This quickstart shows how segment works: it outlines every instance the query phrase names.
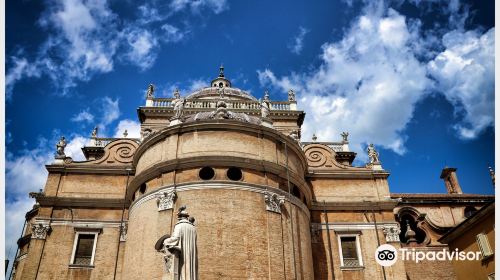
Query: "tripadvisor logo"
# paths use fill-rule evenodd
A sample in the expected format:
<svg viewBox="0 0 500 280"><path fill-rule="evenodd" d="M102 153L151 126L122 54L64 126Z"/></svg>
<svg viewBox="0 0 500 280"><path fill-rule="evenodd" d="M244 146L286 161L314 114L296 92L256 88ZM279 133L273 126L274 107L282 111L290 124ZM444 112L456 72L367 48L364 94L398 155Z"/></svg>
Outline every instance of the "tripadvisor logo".
<svg viewBox="0 0 500 280"><path fill-rule="evenodd" d="M469 260L467 261L480 260L481 258L481 252L471 252L458 251L458 249L451 251L444 249L437 251L416 251L415 248L410 249L408 248L400 248L399 252L401 260L406 261L413 261L417 263L424 261L452 261L450 260L462 261ZM384 244L379 246L375 252L375 261L382 266L391 266L398 260L398 250L393 246L388 244Z"/></svg>

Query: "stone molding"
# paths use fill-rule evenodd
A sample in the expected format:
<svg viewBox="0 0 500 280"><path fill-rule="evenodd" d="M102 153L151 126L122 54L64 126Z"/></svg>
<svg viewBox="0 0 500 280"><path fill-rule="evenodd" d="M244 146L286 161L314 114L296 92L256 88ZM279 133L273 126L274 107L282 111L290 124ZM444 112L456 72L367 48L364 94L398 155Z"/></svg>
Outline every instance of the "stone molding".
<svg viewBox="0 0 500 280"><path fill-rule="evenodd" d="M176 191L174 190L172 191L167 191L158 193L157 198L158 211L162 211L172 209L177 196Z"/></svg>
<svg viewBox="0 0 500 280"><path fill-rule="evenodd" d="M264 199L267 211L273 212L281 214L281 207L284 205L285 201L285 197L283 196L279 196L278 194L271 192L266 191L264 194Z"/></svg>
<svg viewBox="0 0 500 280"><path fill-rule="evenodd" d="M31 239L38 239L45 240L48 234L50 233L51 229L50 225L48 224L39 223L37 224L33 224L31 227L32 231L31 235Z"/></svg>
<svg viewBox="0 0 500 280"><path fill-rule="evenodd" d="M122 222L118 221L96 220L78 220L64 219L58 218L50 220L49 218L36 218L35 222L45 224L51 223L51 226L70 226L76 228L102 229L103 228L119 228Z"/></svg>
<svg viewBox="0 0 500 280"><path fill-rule="evenodd" d="M78 207L106 208L122 208L128 204L124 199L89 198L73 197L44 196L37 198L37 202L43 207L71 207L69 206Z"/></svg>
<svg viewBox="0 0 500 280"><path fill-rule="evenodd" d="M383 232L385 236L386 240L386 242L390 243L391 242L395 242L399 243L400 241L399 235L401 232L399 225L384 225L383 227L382 225Z"/></svg>
<svg viewBox="0 0 500 280"><path fill-rule="evenodd" d="M398 202L394 200L390 200L386 201L382 200L380 201L331 201L324 203L317 202L313 203L311 207L311 211L315 211L334 210L392 210L397 206Z"/></svg>
<svg viewBox="0 0 500 280"><path fill-rule="evenodd" d="M158 189L139 198L130 205L129 210L129 218L134 211L134 209L149 201L157 198L158 193L165 192L169 192L175 190L177 193L185 191L203 190L210 189L225 189L247 191L263 194L270 193L274 193L284 198L284 202L289 202L298 207L310 218L310 212L307 206L301 200L282 190L265 185L261 185L244 183L239 184L236 182L231 183L220 181L218 182L214 182L208 183L204 182L200 183L191 183L179 185L169 185L161 187Z"/></svg>
<svg viewBox="0 0 500 280"><path fill-rule="evenodd" d="M311 223L311 227L316 229L327 230L327 229L337 231L350 231L371 230L375 230L375 226L374 223L366 223L346 222L334 222L330 223ZM381 222L377 224L377 229L382 229L385 227L395 227L399 226L397 222Z"/></svg>

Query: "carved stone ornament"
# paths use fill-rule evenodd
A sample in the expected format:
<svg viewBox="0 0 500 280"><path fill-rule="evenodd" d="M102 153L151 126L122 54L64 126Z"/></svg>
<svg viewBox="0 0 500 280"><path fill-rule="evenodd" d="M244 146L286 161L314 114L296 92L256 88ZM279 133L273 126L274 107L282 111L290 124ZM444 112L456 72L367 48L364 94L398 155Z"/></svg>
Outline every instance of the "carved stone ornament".
<svg viewBox="0 0 500 280"><path fill-rule="evenodd" d="M387 226L383 226L383 232L385 236L386 240L386 242L400 242L399 233L400 235L401 231L399 227L399 225L385 225Z"/></svg>
<svg viewBox="0 0 500 280"><path fill-rule="evenodd" d="M146 98L153 98L154 96L154 94L155 88L153 84L150 84L147 89L146 94Z"/></svg>
<svg viewBox="0 0 500 280"><path fill-rule="evenodd" d="M370 144L367 149L368 156L370 161L369 163L372 164L380 164L379 155L377 151L375 149L373 144Z"/></svg>
<svg viewBox="0 0 500 280"><path fill-rule="evenodd" d="M32 233L31 238L34 239L42 239L42 240L46 239L47 234L49 233L51 229L49 225L47 224L33 224L32 227Z"/></svg>
<svg viewBox="0 0 500 280"><path fill-rule="evenodd" d="M266 192L264 197L265 199L266 206L266 210L269 211L282 214L281 213L281 207L285 202L285 198L282 196L278 196L276 193Z"/></svg>
<svg viewBox="0 0 500 280"><path fill-rule="evenodd" d="M135 152L138 147L138 143L131 139L122 139L111 142L104 149L104 155L99 159L92 163L99 164L125 164L133 162L133 156Z"/></svg>
<svg viewBox="0 0 500 280"><path fill-rule="evenodd" d="M297 101L296 100L295 94L293 90L291 88L288 92L288 101L293 102Z"/></svg>
<svg viewBox="0 0 500 280"><path fill-rule="evenodd" d="M126 241L127 237L128 225L127 223L123 223L120 227L120 241L122 242Z"/></svg>
<svg viewBox="0 0 500 280"><path fill-rule="evenodd" d="M158 195L157 200L158 207L158 211L162 211L166 210L171 209L173 208L174 202L177 196L175 191L171 191L169 192L163 192Z"/></svg>

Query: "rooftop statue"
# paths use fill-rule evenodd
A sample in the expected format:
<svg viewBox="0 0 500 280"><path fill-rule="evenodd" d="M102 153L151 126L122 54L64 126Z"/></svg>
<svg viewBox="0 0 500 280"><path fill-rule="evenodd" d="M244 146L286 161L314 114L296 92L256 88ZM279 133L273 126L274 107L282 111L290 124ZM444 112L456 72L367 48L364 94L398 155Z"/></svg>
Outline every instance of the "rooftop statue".
<svg viewBox="0 0 500 280"><path fill-rule="evenodd" d="M97 138L98 129L97 125L92 131L91 136L93 138Z"/></svg>
<svg viewBox="0 0 500 280"><path fill-rule="evenodd" d="M269 95L268 91L265 91L265 94L263 99L261 103L261 118L265 119L269 116L271 108L271 104L270 102Z"/></svg>
<svg viewBox="0 0 500 280"><path fill-rule="evenodd" d="M370 160L370 164L378 164L380 163L379 159L379 155L377 151L375 149L373 144L370 144L367 149L368 155Z"/></svg>
<svg viewBox="0 0 500 280"><path fill-rule="evenodd" d="M296 99L294 91L291 88L288 92L288 101L292 102L296 101Z"/></svg>
<svg viewBox="0 0 500 280"><path fill-rule="evenodd" d="M348 142L348 138L349 134L348 132L343 132L342 131L341 136L343 140L343 142Z"/></svg>
<svg viewBox="0 0 500 280"><path fill-rule="evenodd" d="M58 158L62 158L64 159L66 157L65 152L64 150L67 144L64 136L62 136L59 141L56 145L56 152L55 157Z"/></svg>
<svg viewBox="0 0 500 280"><path fill-rule="evenodd" d="M149 98L153 98L154 96L154 94L155 88L153 84L150 84L148 87L146 94L146 97Z"/></svg>
<svg viewBox="0 0 500 280"><path fill-rule="evenodd" d="M176 89L174 93L174 99L172 102L174 109L174 117L171 119L181 119L183 116L184 107L186 102L186 100L185 98L181 98L180 93L178 89Z"/></svg>

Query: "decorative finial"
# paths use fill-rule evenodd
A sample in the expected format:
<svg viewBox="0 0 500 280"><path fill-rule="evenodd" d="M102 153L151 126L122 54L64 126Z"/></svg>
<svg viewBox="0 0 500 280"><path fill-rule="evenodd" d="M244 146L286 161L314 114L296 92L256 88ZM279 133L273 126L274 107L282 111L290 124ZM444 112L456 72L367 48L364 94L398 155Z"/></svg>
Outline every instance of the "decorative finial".
<svg viewBox="0 0 500 280"><path fill-rule="evenodd" d="M222 63L221 64L221 65L219 69L219 77L224 77L224 67Z"/></svg>
<svg viewBox="0 0 500 280"><path fill-rule="evenodd" d="M62 136L59 141L56 145L56 151L55 158L58 159L63 159L66 157L65 152L64 150L67 144L64 136Z"/></svg>
<svg viewBox="0 0 500 280"><path fill-rule="evenodd" d="M370 164L380 164L379 158L379 154L378 153L375 149L373 144L369 144L368 149L367 147L367 152L370 160Z"/></svg>
<svg viewBox="0 0 500 280"><path fill-rule="evenodd" d="M349 134L348 132L343 132L340 134L343 139L343 142L348 142L348 138Z"/></svg>
<svg viewBox="0 0 500 280"><path fill-rule="evenodd" d="M153 98L154 96L154 94L155 88L153 84L150 84L148 87L146 94L146 97L149 98Z"/></svg>
<svg viewBox="0 0 500 280"><path fill-rule="evenodd" d="M93 138L97 138L98 131L98 127L97 126L92 130L91 137Z"/></svg>
<svg viewBox="0 0 500 280"><path fill-rule="evenodd" d="M291 88L288 92L288 100L289 102L293 102L297 100L296 99L294 91Z"/></svg>
<svg viewBox="0 0 500 280"><path fill-rule="evenodd" d="M493 185L495 185L495 173L492 167L489 167L489 171L492 181Z"/></svg>
<svg viewBox="0 0 500 280"><path fill-rule="evenodd" d="M123 137L126 138L127 138L128 134L128 132L126 129L123 134Z"/></svg>
<svg viewBox="0 0 500 280"><path fill-rule="evenodd" d="M407 244L411 242L417 242L416 238L415 240L416 233L411 229L410 225L409 220L406 220L407 225L406 234L405 232L405 237L407 240Z"/></svg>
<svg viewBox="0 0 500 280"><path fill-rule="evenodd" d="M312 141L315 142L317 141L317 137L315 133L313 133L312 137Z"/></svg>

